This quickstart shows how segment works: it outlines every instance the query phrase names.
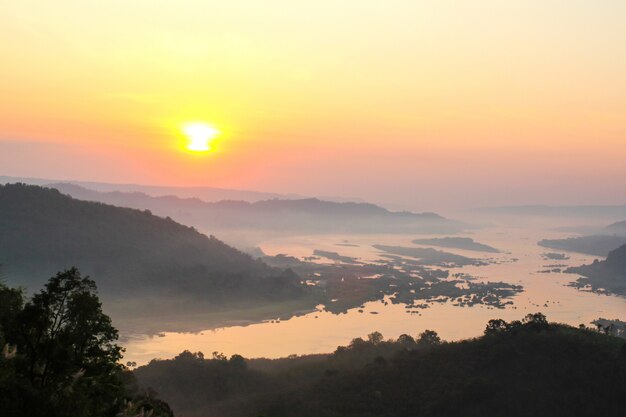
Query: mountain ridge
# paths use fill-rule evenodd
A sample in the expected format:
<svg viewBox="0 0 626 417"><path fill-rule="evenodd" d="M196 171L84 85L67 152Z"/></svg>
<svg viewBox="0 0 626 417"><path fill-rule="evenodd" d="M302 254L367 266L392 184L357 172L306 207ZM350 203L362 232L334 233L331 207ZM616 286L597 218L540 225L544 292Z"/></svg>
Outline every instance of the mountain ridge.
<svg viewBox="0 0 626 417"><path fill-rule="evenodd" d="M174 186L152 185L129 183L110 183L94 181L63 180L26 177L0 176L0 184L13 183L21 183L44 186L63 183L72 184L96 191L105 192L117 191L130 193L139 192L155 197L171 195L183 198L198 198L208 201L218 201L228 199L242 200L252 202L267 199L277 198L284 199L301 199L307 197L294 193L280 193L207 186ZM361 203L361 199L329 196L321 196L317 198L331 201L340 202L354 201Z"/></svg>
<svg viewBox="0 0 626 417"><path fill-rule="evenodd" d="M229 246L213 236L207 236L190 227L178 223L171 219L155 216L148 210L139 210L74 199L54 189L22 184L0 186L0 261L6 281L29 288L39 287L53 272L75 266L94 278L108 306L131 299L136 305L146 301L147 314L158 305L161 310L170 305L181 311L196 305L211 309L232 308L235 303L247 304L252 307L254 303L297 299L306 294L306 289L294 273L269 266Z"/></svg>
<svg viewBox="0 0 626 417"><path fill-rule="evenodd" d="M117 191L103 192L88 189L75 184L62 183L47 185L78 199L140 209L148 209L162 216L169 216L180 222L203 229L215 230L222 229L252 229L295 232L323 232L334 231L359 232L397 232L401 231L430 232L455 232L461 229L461 223L447 219L433 212L417 213L405 211L391 211L372 203L323 201L317 198L295 199L273 199L250 202L235 200L225 200L214 202L207 202L197 198L182 198L175 196L164 196L156 197L137 192L131 193Z"/></svg>

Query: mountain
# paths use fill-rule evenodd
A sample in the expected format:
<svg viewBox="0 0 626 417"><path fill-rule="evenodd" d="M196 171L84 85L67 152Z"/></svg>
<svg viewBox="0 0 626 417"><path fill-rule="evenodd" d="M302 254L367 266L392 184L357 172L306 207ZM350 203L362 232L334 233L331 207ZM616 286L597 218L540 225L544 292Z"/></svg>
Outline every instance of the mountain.
<svg viewBox="0 0 626 417"><path fill-rule="evenodd" d="M626 217L626 205L565 205L561 206L541 205L526 205L524 206L512 206L490 207L477 208L469 211L477 214L496 215L523 217L556 217L561 218L565 217L588 218L601 218L622 219Z"/></svg>
<svg viewBox="0 0 626 417"><path fill-rule="evenodd" d="M385 340L380 333L374 332L365 339L359 338L327 355L295 356L277 360L257 359L247 360L236 354L229 358L216 353L210 360L201 353L184 352L172 360L155 360L135 370L134 374L141 387L154 389L178 414L193 417L216 415L227 417L265 416L270 417L411 417L418 416L441 417L551 416L586 417L598 416L613 417L623 416L626 391L626 361L624 355L624 340L595 331L546 322L542 314L534 314L521 321L490 320L483 337L456 342L441 342L434 331L425 331L415 339L406 333L395 340Z"/></svg>
<svg viewBox="0 0 626 417"><path fill-rule="evenodd" d="M130 193L134 193L138 192L153 196L162 196L167 195L178 196L182 198L200 198L206 201L218 201L228 199L233 199L247 201L256 201L277 198L286 199L303 197L293 194L288 194L271 193L243 190L228 189L213 187L187 187L165 186L130 184L119 184L98 182L80 181L62 181L50 179L13 177L7 176L0 176L0 184L15 183L22 183L34 185L49 186L52 184L64 183L76 185L93 190L104 192L109 192L118 191Z"/></svg>
<svg viewBox="0 0 626 417"><path fill-rule="evenodd" d="M181 198L199 198L205 201L238 200L251 202L270 199L301 199L305 197L294 193L287 194L223 188L202 186L192 187L170 186L110 183L68 180L64 181L52 179L48 179L21 177L0 176L0 184L13 183L22 183L34 185L48 186L61 183L72 184L76 185L96 191L107 192L119 191L129 193L143 193L152 196L163 196L168 195L177 196ZM337 202L360 202L361 200L357 198L348 198L336 196L319 196L320 199Z"/></svg>
<svg viewBox="0 0 626 417"><path fill-rule="evenodd" d="M539 245L548 248L588 254L600 256L607 256L609 252L625 244L626 244L626 237L610 235L593 235L591 236L583 236L560 239L544 239L538 242Z"/></svg>
<svg viewBox="0 0 626 417"><path fill-rule="evenodd" d="M603 261L604 265L610 270L617 272L621 272L626 277L626 244L610 252L605 261Z"/></svg>
<svg viewBox="0 0 626 417"><path fill-rule="evenodd" d="M594 291L599 292L606 292L626 296L626 244L610 252L604 261L595 260L592 264L575 267L570 267L564 271L568 273L574 273L584 276L576 281L575 286L581 288L588 286Z"/></svg>
<svg viewBox="0 0 626 417"><path fill-rule="evenodd" d="M379 206L365 203L325 201L313 198L307 199L272 199L253 202L227 200L216 202L208 202L195 198L184 199L176 196L153 197L144 193L110 192L99 192L72 184L63 183L47 185L78 199L140 209L148 209L161 216L168 216L182 223L192 225L202 230L262 230L274 232L305 233L372 233L376 232L399 233L447 233L459 231L462 227L460 223L442 217L434 213L393 212Z"/></svg>
<svg viewBox="0 0 626 417"><path fill-rule="evenodd" d="M606 233L618 235L622 236L626 236L626 220L618 222L612 224L608 226L604 229Z"/></svg>
<svg viewBox="0 0 626 417"><path fill-rule="evenodd" d="M9 283L34 288L38 287L55 272L74 266L95 279L107 306L126 305L130 311L145 309L155 315L173 311L169 307L181 312L198 304L210 310L218 310L225 306L235 308L238 303L249 307L259 303L295 299L307 292L295 274L271 267L229 246L212 236L208 237L169 218L157 217L150 212L78 200L62 194L55 189L19 184L0 186L0 260L3 275Z"/></svg>

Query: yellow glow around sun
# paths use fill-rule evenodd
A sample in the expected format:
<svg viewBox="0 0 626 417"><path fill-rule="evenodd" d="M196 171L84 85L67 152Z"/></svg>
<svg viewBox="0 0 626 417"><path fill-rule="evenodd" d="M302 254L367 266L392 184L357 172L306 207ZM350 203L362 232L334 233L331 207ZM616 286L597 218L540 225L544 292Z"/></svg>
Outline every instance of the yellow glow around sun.
<svg viewBox="0 0 626 417"><path fill-rule="evenodd" d="M210 145L212 141L220 132L214 127L205 123L188 123L183 126L183 132L188 140L186 147L187 150L195 152L206 152L212 149Z"/></svg>

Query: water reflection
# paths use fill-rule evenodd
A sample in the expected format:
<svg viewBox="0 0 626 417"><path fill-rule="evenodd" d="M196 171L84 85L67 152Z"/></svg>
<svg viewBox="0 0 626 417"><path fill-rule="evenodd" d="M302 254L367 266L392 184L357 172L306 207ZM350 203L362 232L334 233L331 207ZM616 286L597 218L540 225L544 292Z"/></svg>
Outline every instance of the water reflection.
<svg viewBox="0 0 626 417"><path fill-rule="evenodd" d="M444 339L455 340L479 335L489 319L498 317L507 320L519 319L529 312L541 311L551 320L576 325L580 323L588 324L599 317L618 318L626 312L626 299L579 291L565 285L576 279L575 275L540 272L555 261L545 259L542 255L547 250L536 245L537 240L548 237L556 238L566 236L562 233L523 229L486 229L470 235L474 240L500 249L503 253L489 254L449 248L450 252L474 258L491 259L497 262L482 266L470 265L450 269L450 274L466 274L476 278L476 282L500 281L523 286L525 291L512 297L513 303L502 310L481 304L468 307L455 306L451 303L428 303L428 308L411 310L400 304L385 303L388 299L365 303L363 307L350 309L346 314L334 314L319 310L302 316L242 326L236 326L204 331L196 334L167 332L155 337L135 337L127 341L125 359L142 364L154 358L171 358L185 349L209 353L217 351L230 355L237 353L247 357L281 357L293 354L331 352L339 345L347 344L352 338L363 336L375 330L382 332L385 337L395 338L404 332L415 335L426 329L435 329ZM312 256L315 250L332 252L366 261L380 260L381 252L373 248L373 244L412 246L413 235L322 235L281 238L263 242L261 248L267 255L287 254L303 258ZM594 257L578 254L569 254L570 259L558 260L559 264L570 266L591 262Z"/></svg>

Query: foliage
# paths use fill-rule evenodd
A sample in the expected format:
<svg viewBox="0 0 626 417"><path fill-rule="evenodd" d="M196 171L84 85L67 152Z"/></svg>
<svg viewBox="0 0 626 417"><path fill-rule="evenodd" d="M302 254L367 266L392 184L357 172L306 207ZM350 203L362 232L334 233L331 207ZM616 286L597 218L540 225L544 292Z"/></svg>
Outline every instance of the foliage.
<svg viewBox="0 0 626 417"><path fill-rule="evenodd" d="M626 346L622 340L587 329L549 323L543 314L538 313L510 322L498 319L489 321L483 337L457 342L443 342L434 331L425 331L416 337L405 334L395 340L386 340L376 331L365 338L358 338L329 355L297 356L276 360L245 359L246 368L231 367L232 360L205 359L200 355L187 352L173 360L155 361L134 371L141 386L155 388L179 413L192 417L210 415L225 417L263 416L268 417L324 417L503 416L623 416L623 400L626 395Z"/></svg>
<svg viewBox="0 0 626 417"><path fill-rule="evenodd" d="M583 276L578 278L576 282L570 285L579 288L589 288L593 291L600 293L610 293L623 296L626 296L626 244L625 244L609 252L606 260L600 261L596 259L592 264L567 268L564 272L578 274Z"/></svg>
<svg viewBox="0 0 626 417"><path fill-rule="evenodd" d="M177 223L171 219L155 216L150 212L73 199L54 189L18 184L0 185L0 263L4 264L5 275L15 283L38 289L50 270L58 270L74 264L87 273L96 277L100 289L108 302L116 302L122 298L131 299L134 308L139 304L138 295L144 299L161 296L170 300L180 298L217 304L238 298L256 300L290 299L301 294L306 289L295 274L273 268L229 246L212 236L203 235L194 229Z"/></svg>
<svg viewBox="0 0 626 417"><path fill-rule="evenodd" d="M153 416L171 416L168 405L140 392L127 389L124 379L128 373L119 363L123 350L116 344L118 333L108 316L103 313L94 281L81 275L76 268L61 272L51 278L43 289L29 300L25 300L22 291L0 285L0 341L4 347L0 362L0 410L14 417L58 416L95 417L116 416L120 413L131 412L135 415L139 412L151 410Z"/></svg>

